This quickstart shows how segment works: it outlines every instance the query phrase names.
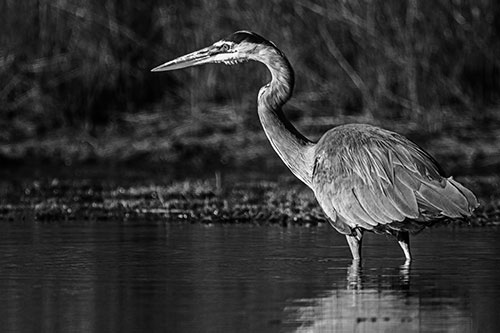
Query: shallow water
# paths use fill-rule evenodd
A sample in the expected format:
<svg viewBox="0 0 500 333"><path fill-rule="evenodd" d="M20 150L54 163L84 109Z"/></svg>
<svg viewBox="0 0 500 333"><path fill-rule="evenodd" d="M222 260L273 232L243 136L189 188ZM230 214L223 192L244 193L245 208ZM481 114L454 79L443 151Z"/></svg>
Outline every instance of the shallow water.
<svg viewBox="0 0 500 333"><path fill-rule="evenodd" d="M426 231L411 240L415 259L410 266L404 265L402 253L395 242L383 236L368 235L364 242L364 259L360 267L351 263L345 239L327 226L317 228L237 225L217 225L114 222L110 221L45 223L12 221L3 223L0 239L0 332L37 331L57 332L106 331L232 332L243 331L259 332L294 331L375 332L379 331L494 332L500 330L500 230L491 228L439 228Z"/></svg>

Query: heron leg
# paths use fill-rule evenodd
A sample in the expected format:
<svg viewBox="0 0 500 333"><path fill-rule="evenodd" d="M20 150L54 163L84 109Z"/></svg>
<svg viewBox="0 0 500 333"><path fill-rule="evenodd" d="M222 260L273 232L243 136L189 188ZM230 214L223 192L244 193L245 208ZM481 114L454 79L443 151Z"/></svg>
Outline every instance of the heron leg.
<svg viewBox="0 0 500 333"><path fill-rule="evenodd" d="M361 253L362 237L363 235L361 230L359 229L353 229L353 234L349 235L345 235L352 254L354 260L360 260L361 258Z"/></svg>
<svg viewBox="0 0 500 333"><path fill-rule="evenodd" d="M410 245L409 236L409 232L405 231L397 231L396 236L397 240L405 255L406 259L407 262L411 260Z"/></svg>
<svg viewBox="0 0 500 333"><path fill-rule="evenodd" d="M347 280L348 284L347 289L350 290L356 290L361 288L362 287L361 274L361 264L360 260L353 259L351 264L347 269Z"/></svg>

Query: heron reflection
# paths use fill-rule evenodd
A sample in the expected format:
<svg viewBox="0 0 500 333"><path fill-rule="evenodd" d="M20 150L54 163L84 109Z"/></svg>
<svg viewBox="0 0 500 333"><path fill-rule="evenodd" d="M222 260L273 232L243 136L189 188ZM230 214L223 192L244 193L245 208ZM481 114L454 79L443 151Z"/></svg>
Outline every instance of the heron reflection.
<svg viewBox="0 0 500 333"><path fill-rule="evenodd" d="M438 326L449 332L463 331L472 326L472 321L461 307L460 298L449 296L446 312L436 311L435 302L421 294L411 292L411 267L408 261L396 268L392 267L384 268L364 268L357 259L346 267L346 278L344 282L339 282L331 289L314 298L294 300L291 305L284 309L289 319L288 323L296 326L296 332L406 332L434 330Z"/></svg>

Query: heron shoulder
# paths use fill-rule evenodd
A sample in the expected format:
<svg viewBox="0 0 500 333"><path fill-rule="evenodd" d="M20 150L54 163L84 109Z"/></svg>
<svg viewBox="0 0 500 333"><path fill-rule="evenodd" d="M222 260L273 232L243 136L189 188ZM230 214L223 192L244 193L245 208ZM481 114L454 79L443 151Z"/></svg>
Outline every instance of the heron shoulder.
<svg viewBox="0 0 500 333"><path fill-rule="evenodd" d="M368 124L348 124L335 127L325 133L316 144L316 149L315 153L318 158L336 158L344 156L354 160L363 157L360 152L365 149L372 150L376 148L386 150L397 149L397 134Z"/></svg>
<svg viewBox="0 0 500 333"><path fill-rule="evenodd" d="M348 149L357 147L376 142L383 142L390 143L399 140L401 136L396 133L372 125L364 124L348 124L335 127L325 133L320 139L317 144L318 150L330 150L335 147L339 149Z"/></svg>

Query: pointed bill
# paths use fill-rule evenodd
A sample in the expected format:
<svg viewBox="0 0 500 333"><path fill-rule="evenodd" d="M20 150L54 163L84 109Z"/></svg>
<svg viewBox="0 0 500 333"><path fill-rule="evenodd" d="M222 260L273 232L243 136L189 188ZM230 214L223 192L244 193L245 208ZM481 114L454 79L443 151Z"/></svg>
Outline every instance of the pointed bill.
<svg viewBox="0 0 500 333"><path fill-rule="evenodd" d="M210 51L210 47L208 47L188 54L177 58L154 68L150 71L154 72L165 71L169 71L203 64L209 62L211 57Z"/></svg>

